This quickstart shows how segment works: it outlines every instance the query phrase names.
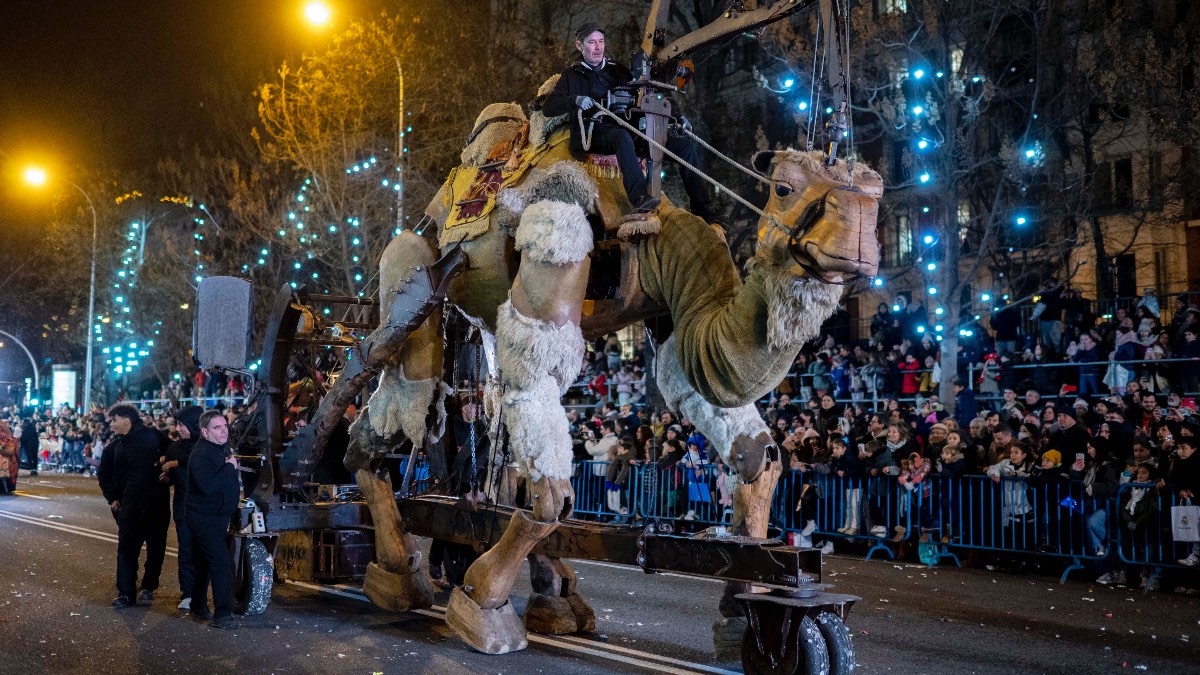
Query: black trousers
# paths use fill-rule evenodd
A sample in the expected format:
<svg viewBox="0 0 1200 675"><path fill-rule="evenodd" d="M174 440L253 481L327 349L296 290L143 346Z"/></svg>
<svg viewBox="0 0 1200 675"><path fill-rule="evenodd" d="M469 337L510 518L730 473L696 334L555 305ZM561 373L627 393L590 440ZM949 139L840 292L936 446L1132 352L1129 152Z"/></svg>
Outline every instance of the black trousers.
<svg viewBox="0 0 1200 675"><path fill-rule="evenodd" d="M26 470L37 471L39 461L38 456L38 446L29 447L25 446L21 446L19 456L19 467Z"/></svg>
<svg viewBox="0 0 1200 675"><path fill-rule="evenodd" d="M225 618L232 615L233 580L232 573L232 562L228 545L229 517L203 516L188 513L186 518L193 542L193 561L195 569L195 580L192 597L191 612L198 614L206 613L208 605L208 591L211 582L215 618Z"/></svg>
<svg viewBox="0 0 1200 675"><path fill-rule="evenodd" d="M185 502L186 493L176 487L173 503L173 516L176 529L178 544L178 582L182 597L192 597L195 581L195 571L193 557L193 548L192 535L186 519Z"/></svg>
<svg viewBox="0 0 1200 675"><path fill-rule="evenodd" d="M632 134L623 128L612 124L596 123L588 152L596 154L612 154L616 156L625 190L630 202L635 208L647 199L647 180L637 155ZM717 215L713 199L709 196L707 183L695 172L681 168L681 175L691 212L709 222ZM690 139L679 136L669 135L666 144L667 149L691 165L703 170L698 146ZM661 166L652 170L661 170Z"/></svg>
<svg viewBox="0 0 1200 675"><path fill-rule="evenodd" d="M123 504L118 514L117 589L119 594L133 600L138 589L137 578L141 551L144 545L147 553L141 586L141 590L153 591L158 589L160 575L165 556L167 533L170 521L170 504L164 499L152 504Z"/></svg>

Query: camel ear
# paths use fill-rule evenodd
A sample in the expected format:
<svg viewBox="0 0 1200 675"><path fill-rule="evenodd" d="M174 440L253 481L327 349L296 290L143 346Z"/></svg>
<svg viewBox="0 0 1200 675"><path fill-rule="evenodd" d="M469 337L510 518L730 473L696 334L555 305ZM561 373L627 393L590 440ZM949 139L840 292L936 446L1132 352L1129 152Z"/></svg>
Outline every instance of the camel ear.
<svg viewBox="0 0 1200 675"><path fill-rule="evenodd" d="M776 151L762 151L755 154L752 159L752 167L761 174L768 175L770 170L772 161L776 155Z"/></svg>

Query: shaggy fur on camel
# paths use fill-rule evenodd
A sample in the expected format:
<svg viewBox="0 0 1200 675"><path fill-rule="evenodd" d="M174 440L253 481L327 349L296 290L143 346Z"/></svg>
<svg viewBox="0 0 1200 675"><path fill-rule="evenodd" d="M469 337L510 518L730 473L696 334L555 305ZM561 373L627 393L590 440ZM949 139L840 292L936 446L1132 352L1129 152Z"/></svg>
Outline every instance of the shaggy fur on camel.
<svg viewBox="0 0 1200 675"><path fill-rule="evenodd" d="M688 382L679 364L674 335L659 348L656 360L656 381L668 409L679 413L691 421L699 432L703 434L717 451L724 462L728 465L732 443L738 436L754 437L761 432L769 434L769 430L753 404L732 408L721 408L708 403Z"/></svg>
<svg viewBox="0 0 1200 675"><path fill-rule="evenodd" d="M386 439L390 439L400 432L417 447L423 442L426 432L426 421L429 409L439 382L437 378L413 381L405 378L402 366L391 366L384 369L377 388L371 396L367 409L371 426L375 433Z"/></svg>
<svg viewBox="0 0 1200 675"><path fill-rule="evenodd" d="M539 262L561 265L583 261L592 250L593 240L591 228L585 212L578 204L553 201L537 201L524 208L516 235L515 248Z"/></svg>
<svg viewBox="0 0 1200 675"><path fill-rule="evenodd" d="M560 401L563 390L578 377L584 351L584 338L577 324L567 323L561 327L524 316L514 309L510 300L499 308L497 322L497 358L504 390L503 405L512 450L520 472L534 482L544 477L569 479L572 472L572 444L565 412Z"/></svg>
<svg viewBox="0 0 1200 675"><path fill-rule="evenodd" d="M758 271L764 275L764 290L767 299L768 319L768 343L770 347L783 350L794 350L819 334L821 324L835 311L843 290L841 285L827 284L815 279L797 278L779 267L755 256L747 264L748 269Z"/></svg>

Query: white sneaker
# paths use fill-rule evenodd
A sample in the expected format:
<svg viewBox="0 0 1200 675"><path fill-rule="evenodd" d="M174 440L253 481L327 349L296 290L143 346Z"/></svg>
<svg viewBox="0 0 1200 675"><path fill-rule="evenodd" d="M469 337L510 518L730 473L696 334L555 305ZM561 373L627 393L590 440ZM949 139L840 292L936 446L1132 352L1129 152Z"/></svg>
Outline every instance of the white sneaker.
<svg viewBox="0 0 1200 675"><path fill-rule="evenodd" d="M688 521L695 520L696 515L694 510L689 510L682 520Z"/></svg>
<svg viewBox="0 0 1200 675"><path fill-rule="evenodd" d="M1191 553L1185 558L1177 561L1179 565L1190 567L1197 566L1195 565L1200 564L1200 558L1195 553Z"/></svg>
<svg viewBox="0 0 1200 675"><path fill-rule="evenodd" d="M811 536L815 531L817 527L815 520L809 520L808 522L801 532L802 537L806 537Z"/></svg>
<svg viewBox="0 0 1200 675"><path fill-rule="evenodd" d="M1114 580L1114 576L1110 573L1106 572L1097 579L1096 583L1103 585L1109 585L1113 584Z"/></svg>
<svg viewBox="0 0 1200 675"><path fill-rule="evenodd" d="M826 541L821 548L822 555L831 555L834 551L834 547L831 541Z"/></svg>
<svg viewBox="0 0 1200 675"><path fill-rule="evenodd" d="M873 536L882 537L886 536L887 532L887 528L884 526L875 526L870 529L870 532Z"/></svg>
<svg viewBox="0 0 1200 675"><path fill-rule="evenodd" d="M177 606L177 609L181 611L190 611L191 605L191 597L184 597Z"/></svg>
<svg viewBox="0 0 1200 675"><path fill-rule="evenodd" d="M1102 546L1098 548L1096 552L1096 556L1102 558L1106 557L1106 549Z"/></svg>

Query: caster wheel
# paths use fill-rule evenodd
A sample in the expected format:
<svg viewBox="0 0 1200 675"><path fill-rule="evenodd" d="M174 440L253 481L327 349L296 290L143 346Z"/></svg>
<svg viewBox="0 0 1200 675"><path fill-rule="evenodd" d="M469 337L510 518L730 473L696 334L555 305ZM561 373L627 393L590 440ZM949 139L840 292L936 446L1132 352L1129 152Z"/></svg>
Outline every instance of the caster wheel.
<svg viewBox="0 0 1200 675"><path fill-rule="evenodd" d="M816 623L824 639L828 654L830 670L830 675L846 675L853 672L855 665L854 651L852 637L849 630L844 621L832 612L825 611L818 615Z"/></svg>
<svg viewBox="0 0 1200 675"><path fill-rule="evenodd" d="M816 621L806 616L796 626L792 626L784 636L773 630L770 634L757 633L748 629L743 637L742 660L744 672L748 675L823 675L829 672L830 662L825 639Z"/></svg>
<svg viewBox="0 0 1200 675"><path fill-rule="evenodd" d="M256 539L249 539L245 545L242 570L245 577L235 582L233 608L235 613L250 616L262 614L268 607L271 596L274 577L272 561L264 544Z"/></svg>

